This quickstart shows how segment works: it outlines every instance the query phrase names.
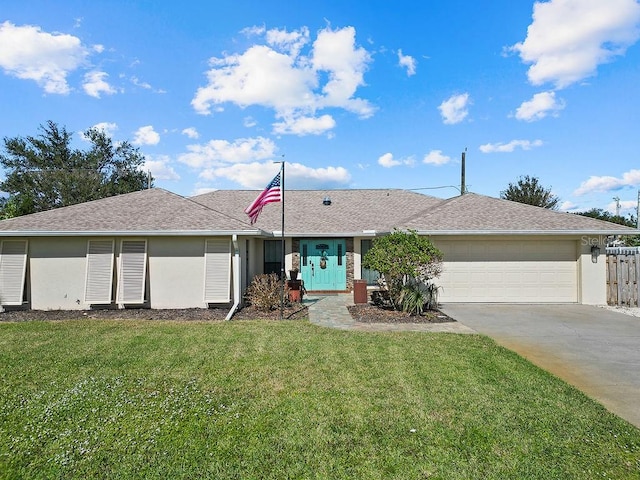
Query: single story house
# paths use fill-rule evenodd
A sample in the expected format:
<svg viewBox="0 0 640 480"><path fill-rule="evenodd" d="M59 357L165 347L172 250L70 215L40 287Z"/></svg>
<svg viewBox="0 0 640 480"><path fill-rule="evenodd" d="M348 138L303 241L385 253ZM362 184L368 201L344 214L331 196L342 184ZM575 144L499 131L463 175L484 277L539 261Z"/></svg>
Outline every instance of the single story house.
<svg viewBox="0 0 640 480"><path fill-rule="evenodd" d="M282 224L282 203L267 204L255 225L251 225L243 211L259 193L255 191L217 191L189 198L156 188L0 221L0 303L3 308L76 309L130 307L165 308L206 308L212 305L230 305L230 316L242 300L243 292L256 274L280 271ZM444 253L444 270L439 280L442 302L548 302L606 304L606 274L604 252L607 236L636 234L634 229L589 218L470 193L445 200L405 190L393 189L352 190L293 190L284 192L286 270L298 268L307 291L328 292L351 291L354 279L374 280L376 274L363 268L361 262L373 239L396 229L412 229L430 238Z"/></svg>

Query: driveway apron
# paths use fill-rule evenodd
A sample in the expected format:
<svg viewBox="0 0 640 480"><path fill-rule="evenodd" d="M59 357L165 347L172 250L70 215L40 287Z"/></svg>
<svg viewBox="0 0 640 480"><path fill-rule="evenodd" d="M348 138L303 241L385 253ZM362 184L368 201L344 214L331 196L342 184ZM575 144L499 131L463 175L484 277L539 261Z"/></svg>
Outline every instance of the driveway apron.
<svg viewBox="0 0 640 480"><path fill-rule="evenodd" d="M514 351L540 367L558 376L600 402L611 411L640 428L640 318L592 306L571 304L563 305L446 304L441 309L444 313L480 333L490 336L501 345Z"/></svg>

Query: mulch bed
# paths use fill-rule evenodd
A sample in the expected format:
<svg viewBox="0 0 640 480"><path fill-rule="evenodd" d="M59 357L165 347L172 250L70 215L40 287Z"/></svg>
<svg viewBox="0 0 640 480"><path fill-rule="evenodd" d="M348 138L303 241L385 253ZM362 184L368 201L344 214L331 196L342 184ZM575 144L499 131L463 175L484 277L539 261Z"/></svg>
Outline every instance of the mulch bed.
<svg viewBox="0 0 640 480"><path fill-rule="evenodd" d="M347 307L352 316L357 322L366 323L437 323L456 322L452 318L437 310L430 310L423 313L423 315L411 315L405 312L393 310L391 308L379 307L372 304L359 304Z"/></svg>
<svg viewBox="0 0 640 480"><path fill-rule="evenodd" d="M218 308L162 309L126 308L122 309L72 310L19 310L7 311L0 313L0 321L12 322L31 321L51 321L89 319L157 320L178 321L223 321L231 308ZM234 315L232 320L280 320L280 309L267 312L261 312L249 306L238 310ZM308 316L307 307L297 304L285 308L283 312L283 319L287 320L304 318Z"/></svg>
<svg viewBox="0 0 640 480"><path fill-rule="evenodd" d="M133 308L124 309L68 310L11 310L0 313L0 321L12 322L33 321L53 321L87 319L159 320L176 321L223 321L228 313L230 308L153 309ZM386 308L377 307L371 304L359 304L348 307L350 314L357 322L366 323L440 323L456 321L438 311L428 311L419 316ZM257 310L250 306L237 310L232 320L280 320L280 309L264 312ZM300 304L293 304L284 308L282 319L289 320L303 319L308 317L308 308Z"/></svg>

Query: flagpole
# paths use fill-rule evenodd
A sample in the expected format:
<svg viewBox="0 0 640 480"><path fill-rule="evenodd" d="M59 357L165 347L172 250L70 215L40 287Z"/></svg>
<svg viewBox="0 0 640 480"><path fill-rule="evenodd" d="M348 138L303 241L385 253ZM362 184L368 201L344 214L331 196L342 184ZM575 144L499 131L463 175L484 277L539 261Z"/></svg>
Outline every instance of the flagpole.
<svg viewBox="0 0 640 480"><path fill-rule="evenodd" d="M283 318L286 275L285 272L285 238L284 234L285 226L285 162L284 159L281 163L281 190L282 212L281 235L281 281L282 279L281 289L280 320L284 319Z"/></svg>

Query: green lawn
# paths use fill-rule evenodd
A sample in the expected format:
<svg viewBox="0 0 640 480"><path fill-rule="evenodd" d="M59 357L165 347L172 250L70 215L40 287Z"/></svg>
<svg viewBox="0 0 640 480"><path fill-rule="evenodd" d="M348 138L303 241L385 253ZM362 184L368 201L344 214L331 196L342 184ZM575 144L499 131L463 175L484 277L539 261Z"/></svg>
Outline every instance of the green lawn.
<svg viewBox="0 0 640 480"><path fill-rule="evenodd" d="M640 432L573 388L482 336L414 333L358 333L319 328L302 321L199 323L112 321L0 323L0 479L94 478L337 479L507 479L640 478Z"/></svg>

